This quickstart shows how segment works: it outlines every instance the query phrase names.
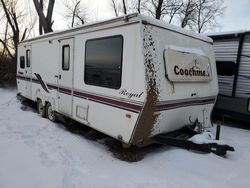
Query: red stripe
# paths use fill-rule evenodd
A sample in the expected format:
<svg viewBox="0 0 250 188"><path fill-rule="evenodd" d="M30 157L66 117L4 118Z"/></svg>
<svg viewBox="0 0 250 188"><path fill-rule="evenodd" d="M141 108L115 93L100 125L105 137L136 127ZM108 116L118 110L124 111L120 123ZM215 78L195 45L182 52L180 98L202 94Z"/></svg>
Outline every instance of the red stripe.
<svg viewBox="0 0 250 188"><path fill-rule="evenodd" d="M74 96L75 96L83 98L92 100L97 102L101 102L107 104L112 104L110 105L121 107L132 110L139 112L141 111L142 107L142 106L134 104L128 103L125 102L112 99L103 97L101 96L94 95L82 92L76 91L74 91Z"/></svg>
<svg viewBox="0 0 250 188"><path fill-rule="evenodd" d="M116 107L117 107L135 112L140 112L144 106L135 104L125 102L120 100L113 99L102 96L100 96L93 94L86 93L82 91L73 91L73 95L76 97L87 99L96 102L102 103ZM215 102L216 97L212 97L194 98L190 99L186 99L167 101L159 101L157 105L156 106L156 111L160 111L167 110L184 107L195 105L200 105L211 104ZM62 93L66 94L71 95L71 90L66 88L62 88L62 87L50 84L47 84L49 88L55 89ZM17 78L21 79L26 80L26 77L21 76L17 75ZM39 83L37 79L32 78L32 82Z"/></svg>
<svg viewBox="0 0 250 188"><path fill-rule="evenodd" d="M157 105L156 109L160 111L165 110L177 108L190 106L193 105L201 105L210 104L214 103L216 98L214 97L210 97L212 98L202 99L203 98L197 99L192 99L185 101L181 102L175 101L175 103L173 103L173 101L168 101L172 103Z"/></svg>
<svg viewBox="0 0 250 188"><path fill-rule="evenodd" d="M37 78L40 84L44 90L48 93L49 93L49 91L46 85L39 74L38 73L34 73L34 74Z"/></svg>
<svg viewBox="0 0 250 188"><path fill-rule="evenodd" d="M59 92L69 93L67 94L71 95L71 90L66 88L63 88L59 86L58 89L59 87Z"/></svg>
<svg viewBox="0 0 250 188"><path fill-rule="evenodd" d="M21 76L22 75L17 75L16 77L17 79L26 80L27 77Z"/></svg>
<svg viewBox="0 0 250 188"><path fill-rule="evenodd" d="M58 86L52 85L47 83L47 85L49 88L50 89L54 89L58 90Z"/></svg>

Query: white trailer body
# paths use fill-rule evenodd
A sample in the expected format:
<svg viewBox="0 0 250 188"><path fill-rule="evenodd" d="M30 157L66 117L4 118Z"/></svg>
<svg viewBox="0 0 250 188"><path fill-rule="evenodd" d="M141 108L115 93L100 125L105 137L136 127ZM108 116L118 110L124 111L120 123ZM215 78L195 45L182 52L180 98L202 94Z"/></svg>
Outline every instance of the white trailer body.
<svg viewBox="0 0 250 188"><path fill-rule="evenodd" d="M211 126L210 117L218 92L216 69L212 43L210 38L177 28L163 22L154 20L137 14L133 14L125 17L88 25L61 32L52 33L19 43L18 52L17 79L18 91L21 95L34 101L41 100L43 104L50 103L54 111L120 140L124 143L131 145L139 145L147 143L149 139L156 135L176 130L199 121L204 126Z"/></svg>
<svg viewBox="0 0 250 188"><path fill-rule="evenodd" d="M234 118L250 122L250 57L250 31L241 31L239 32L231 32L210 34L214 41L214 48L215 54L218 73L219 91L219 95L215 107L215 111L214 111L216 115L225 115Z"/></svg>

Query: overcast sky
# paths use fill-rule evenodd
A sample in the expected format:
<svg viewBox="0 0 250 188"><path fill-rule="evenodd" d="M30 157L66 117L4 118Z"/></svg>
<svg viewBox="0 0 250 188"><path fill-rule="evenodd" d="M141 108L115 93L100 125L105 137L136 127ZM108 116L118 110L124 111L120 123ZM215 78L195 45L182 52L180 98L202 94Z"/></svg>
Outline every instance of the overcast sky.
<svg viewBox="0 0 250 188"><path fill-rule="evenodd" d="M218 19L219 25L220 23L221 27L216 29L216 31L231 31L246 30L250 30L250 0L225 0L225 4L226 8L224 14L224 16ZM114 17L114 14L110 4L111 0L82 0L89 8L89 12L91 20L92 21L106 19ZM65 22L62 21L62 16L63 12L62 5L61 5L64 0L58 1L60 0L56 0L55 9L55 22L54 27L56 30L65 29Z"/></svg>
<svg viewBox="0 0 250 188"><path fill-rule="evenodd" d="M248 30L246 29L250 30L250 0L225 0L225 6L227 7L225 10L224 16L222 18L218 19L218 21L222 26L223 27L219 29L222 31L229 31Z"/></svg>

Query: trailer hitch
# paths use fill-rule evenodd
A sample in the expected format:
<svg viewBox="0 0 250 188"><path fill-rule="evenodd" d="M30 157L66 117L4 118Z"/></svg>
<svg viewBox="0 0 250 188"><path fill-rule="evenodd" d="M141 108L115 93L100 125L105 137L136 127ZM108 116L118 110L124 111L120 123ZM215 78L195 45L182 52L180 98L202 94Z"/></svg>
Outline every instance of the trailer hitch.
<svg viewBox="0 0 250 188"><path fill-rule="evenodd" d="M227 151L235 151L234 148L228 145L222 145L215 143L203 143L201 144L195 143L187 139L195 135L195 131L191 130L187 129L189 128L185 128L183 129L182 129L181 133L179 133L176 131L166 134L162 135L158 135L153 138L155 143L165 145L178 147L189 150L194 150L206 153L211 153L211 152L217 155L222 156L226 155Z"/></svg>

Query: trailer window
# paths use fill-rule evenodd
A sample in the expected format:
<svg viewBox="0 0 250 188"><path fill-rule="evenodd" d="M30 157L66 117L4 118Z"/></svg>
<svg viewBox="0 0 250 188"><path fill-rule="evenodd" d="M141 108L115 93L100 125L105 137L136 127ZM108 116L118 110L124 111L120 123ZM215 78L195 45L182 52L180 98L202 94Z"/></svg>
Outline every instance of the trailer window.
<svg viewBox="0 0 250 188"><path fill-rule="evenodd" d="M216 61L217 73L218 75L225 76L233 76L235 74L236 70L236 66L235 62L225 61Z"/></svg>
<svg viewBox="0 0 250 188"><path fill-rule="evenodd" d="M20 56L20 68L23 69L25 68L25 57L24 56Z"/></svg>
<svg viewBox="0 0 250 188"><path fill-rule="evenodd" d="M123 36L114 36L112 37L87 40L85 48L85 73L84 80L86 84L94 85L104 87L119 89L121 85L122 64L123 42Z"/></svg>
<svg viewBox="0 0 250 188"><path fill-rule="evenodd" d="M69 70L70 62L70 46L68 45L64 45L62 48L62 70Z"/></svg>
<svg viewBox="0 0 250 188"><path fill-rule="evenodd" d="M30 50L26 50L26 66L29 67L30 67Z"/></svg>

